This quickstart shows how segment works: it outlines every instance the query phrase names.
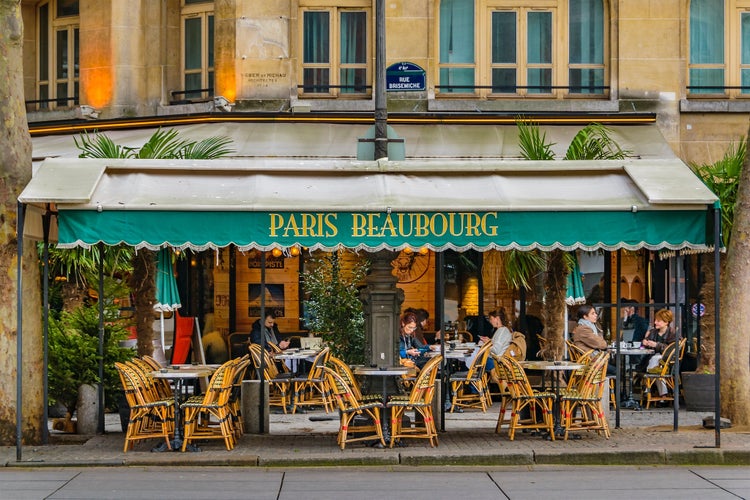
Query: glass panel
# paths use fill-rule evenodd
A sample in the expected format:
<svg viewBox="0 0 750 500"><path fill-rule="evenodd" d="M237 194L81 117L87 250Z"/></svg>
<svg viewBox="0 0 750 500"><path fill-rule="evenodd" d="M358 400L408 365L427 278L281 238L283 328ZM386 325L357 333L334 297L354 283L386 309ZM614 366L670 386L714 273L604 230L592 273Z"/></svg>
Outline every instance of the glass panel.
<svg viewBox="0 0 750 500"><path fill-rule="evenodd" d="M209 14L207 24L208 22L208 30L207 34L208 44L207 50L208 52L207 56L208 60L208 67L214 67L214 16Z"/></svg>
<svg viewBox="0 0 750 500"><path fill-rule="evenodd" d="M492 13L492 38L491 42L492 62L494 64L500 63L509 64L515 64L517 51L516 42L516 12L500 12L496 11Z"/></svg>
<svg viewBox="0 0 750 500"><path fill-rule="evenodd" d="M215 89L214 84L214 71L209 71L208 74L208 88L211 89L209 95L213 95L215 93L214 90Z"/></svg>
<svg viewBox="0 0 750 500"><path fill-rule="evenodd" d="M56 33L56 64L55 79L68 78L68 30L58 30Z"/></svg>
<svg viewBox="0 0 750 500"><path fill-rule="evenodd" d="M552 72L551 68L529 68L527 71L527 82L528 87L527 92L530 94L551 93Z"/></svg>
<svg viewBox="0 0 750 500"><path fill-rule="evenodd" d="M492 93L517 93L516 82L516 68L494 68L492 71Z"/></svg>
<svg viewBox="0 0 750 500"><path fill-rule="evenodd" d="M185 91L193 90L197 90L202 88L201 83L201 73L191 73L185 75ZM187 92L183 95L185 99L197 99L202 97L200 92Z"/></svg>
<svg viewBox="0 0 750 500"><path fill-rule="evenodd" d="M330 21L328 12L309 12L304 12L303 31L303 63L329 63L329 37ZM305 78L305 84L309 83Z"/></svg>
<svg viewBox="0 0 750 500"><path fill-rule="evenodd" d="M530 64L552 64L552 12L530 12L528 15L528 32L527 36L528 42L528 47L527 62Z"/></svg>
<svg viewBox="0 0 750 500"><path fill-rule="evenodd" d="M56 84L56 94L57 100L56 102L57 106L68 106L69 104L66 98L68 95L68 86L67 82L60 82Z"/></svg>
<svg viewBox="0 0 750 500"><path fill-rule="evenodd" d="M366 92L366 69L362 68L355 69L340 69L340 85L343 87L340 89L341 93L362 93Z"/></svg>
<svg viewBox="0 0 750 500"><path fill-rule="evenodd" d="M724 69L690 69L689 74L691 88L690 92L695 94L706 93L724 93ZM695 87L703 87L701 88L693 88Z"/></svg>
<svg viewBox="0 0 750 500"><path fill-rule="evenodd" d="M365 12L341 12L341 31L340 35L341 57L341 64L347 64L356 63L365 64L367 43L366 37L367 31Z"/></svg>
<svg viewBox="0 0 750 500"><path fill-rule="evenodd" d="M308 68L303 70L303 76L304 86L303 91L307 93L328 93L330 84L329 75L329 70L326 68Z"/></svg>
<svg viewBox="0 0 750 500"><path fill-rule="evenodd" d="M57 0L56 17L75 16L79 15L79 0Z"/></svg>
<svg viewBox="0 0 750 500"><path fill-rule="evenodd" d="M204 3L210 3L214 0L184 0L185 5L197 4Z"/></svg>
<svg viewBox="0 0 750 500"><path fill-rule="evenodd" d="M474 88L474 68L440 68L440 78L441 86L453 86L453 88L448 88L442 87L440 90L441 93L462 93L473 92Z"/></svg>
<svg viewBox="0 0 750 500"><path fill-rule="evenodd" d="M750 94L750 69L741 69L741 87L742 85L741 94Z"/></svg>
<svg viewBox="0 0 750 500"><path fill-rule="evenodd" d="M202 68L201 45L201 18L185 19L184 36L184 54L185 62L184 70L199 70ZM197 88L201 88L200 83L195 87L186 87L186 89Z"/></svg>
<svg viewBox="0 0 750 500"><path fill-rule="evenodd" d="M75 28L73 31L73 49L74 71L74 78L79 78L79 29Z"/></svg>
<svg viewBox="0 0 750 500"><path fill-rule="evenodd" d="M690 64L724 64L724 0L691 0L690 5ZM695 84L691 79L691 85Z"/></svg>
<svg viewBox="0 0 750 500"><path fill-rule="evenodd" d="M78 105L80 104L79 99L79 82L75 80L74 85L74 105Z"/></svg>
<svg viewBox="0 0 750 500"><path fill-rule="evenodd" d="M604 94L604 69L570 69L569 74L569 84L570 88L569 92L573 94Z"/></svg>
<svg viewBox="0 0 750 500"><path fill-rule="evenodd" d="M442 0L440 4L440 63L474 63L474 0ZM442 80L440 84L446 84Z"/></svg>
<svg viewBox="0 0 750 500"><path fill-rule="evenodd" d="M46 101L49 97L49 86L46 84L39 86L39 101ZM49 102L40 102L38 106L40 110L41 109L49 109Z"/></svg>
<svg viewBox="0 0 750 500"><path fill-rule="evenodd" d="M49 44L49 31L48 4L44 4L39 9L39 80L45 81L49 79L49 53L50 49Z"/></svg>
<svg viewBox="0 0 750 500"><path fill-rule="evenodd" d="M604 12L602 0L570 0L569 9L569 63L574 64L604 64Z"/></svg>

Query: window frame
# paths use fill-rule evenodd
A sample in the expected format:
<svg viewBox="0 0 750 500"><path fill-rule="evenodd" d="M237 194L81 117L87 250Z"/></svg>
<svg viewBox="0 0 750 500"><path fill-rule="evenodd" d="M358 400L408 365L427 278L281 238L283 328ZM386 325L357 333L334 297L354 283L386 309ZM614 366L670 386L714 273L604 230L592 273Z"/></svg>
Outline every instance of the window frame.
<svg viewBox="0 0 750 500"><path fill-rule="evenodd" d="M731 0L724 2L723 37L723 63L708 63L704 64L692 63L692 55L691 40L692 36L691 15L694 2L691 0L688 7L687 24L687 47L688 53L685 78L687 83L686 88L686 95L688 99L696 100L705 99L731 99L744 100L750 98L750 86L743 91L742 86L742 69L750 70L750 61L743 66L742 59L742 29L741 22L743 14L750 15L750 0ZM722 69L724 76L722 85L717 87L718 91L714 92L695 90L691 80L691 70L699 70L702 69ZM750 33L748 33L748 39L746 43L750 44Z"/></svg>
<svg viewBox="0 0 750 500"><path fill-rule="evenodd" d="M298 18L298 45L297 72L298 76L297 95L302 98L313 98L368 99L372 98L372 80L374 72L373 68L374 18L371 1L362 0L344 1L332 6L330 0L322 2L317 0L299 1ZM365 12L365 62L345 63L341 61L341 15L345 12ZM328 35L329 47L328 62L314 62L308 63L304 61L305 45L305 25L304 18L306 12L329 12L329 28ZM348 92L341 88L341 73L342 69L365 69L365 90L361 92ZM305 73L307 69L327 69L329 73L328 86L328 91L306 90Z"/></svg>
<svg viewBox="0 0 750 500"><path fill-rule="evenodd" d="M36 37L35 80L35 100L29 104L31 109L49 111L59 109L69 109L79 105L80 99L79 83L80 79L80 10L78 15L58 15L58 0L44 0L35 6ZM63 74L63 68L59 68L59 49L58 36L61 32L65 34L65 53L68 61L66 68L67 74ZM41 25L42 21L40 12L43 7L47 9L46 29ZM58 95L58 88L64 85L67 90L65 96ZM43 32L46 38L46 51L41 39ZM41 77L42 65L46 70L46 79ZM46 63L41 59L46 58ZM47 90L45 95L43 88Z"/></svg>
<svg viewBox="0 0 750 500"><path fill-rule="evenodd" d="M609 2L602 0L603 18L602 34L603 42L602 63L571 63L569 55L570 31L570 0L531 0L524 2L517 0L476 0L474 4L474 63L445 63L441 61L440 1L436 10L434 51L437 64L434 72L435 96L439 98L523 99L609 99L611 91L609 87L611 79L610 51ZM505 67L509 65L492 63L493 12L516 12L516 88L514 92L502 92L494 90L492 78L494 68ZM549 92L538 92L528 88L529 70L547 66L547 64L528 63L529 43L528 20L531 12L552 12L551 33L552 40L561 40L561 43L551 43L551 87ZM572 69L601 69L603 73L603 87L599 93L587 93L582 89L575 92L570 89L570 75ZM474 68L474 88L463 91L440 89L442 69L457 68Z"/></svg>
<svg viewBox="0 0 750 500"><path fill-rule="evenodd" d="M180 50L181 54L180 65L180 82L184 100L204 100L211 99L215 94L215 77L214 56L211 49L214 47L215 35L211 28L215 26L214 2L211 0L190 2L182 0L180 18ZM200 19L200 68L187 68L186 26L187 20ZM187 89L187 78L192 75L198 75L200 79L200 92L195 89Z"/></svg>

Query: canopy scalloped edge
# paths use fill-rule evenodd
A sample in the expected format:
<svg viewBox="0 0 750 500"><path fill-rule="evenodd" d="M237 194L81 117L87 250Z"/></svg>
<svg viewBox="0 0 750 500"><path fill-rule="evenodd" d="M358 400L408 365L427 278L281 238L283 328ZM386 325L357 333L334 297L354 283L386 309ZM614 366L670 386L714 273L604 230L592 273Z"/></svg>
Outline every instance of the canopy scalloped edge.
<svg viewBox="0 0 750 500"><path fill-rule="evenodd" d="M590 251L604 250L609 251L615 251L621 249L634 251L641 249L660 251L660 255L678 251L689 253L708 253L713 252L713 245L695 244L685 241L679 244L671 244L664 242L653 244L642 242L638 244L626 244L608 245L601 243L593 245L587 245L579 243L572 245L555 244L551 245L534 244L525 246L516 244L503 245L495 244L482 246L473 244L461 245L448 244L440 246L436 246L429 244L411 246L407 244L395 246L385 244L376 246L360 245L349 247L342 244L333 245L317 244L305 247L312 251L316 250L331 251L347 248L355 251L376 252L384 250L398 251L408 248L420 248L425 247L436 252L451 250L462 252L469 250L483 251L490 250L507 251L511 250L528 251L537 249L544 252L554 250L573 251L577 250ZM219 250L222 246L209 243L204 245L188 244L173 245L167 241L157 246L144 241L132 247L138 250L143 248L155 251L161 248L169 247L179 250L189 249L194 251ZM242 252L251 250L270 251L276 248L281 249L294 245L264 245L251 244L247 245L237 245L237 249ZM89 249L101 242L87 243L80 240L72 243L58 244L58 248L66 249L79 248ZM118 243L125 245L124 240Z"/></svg>

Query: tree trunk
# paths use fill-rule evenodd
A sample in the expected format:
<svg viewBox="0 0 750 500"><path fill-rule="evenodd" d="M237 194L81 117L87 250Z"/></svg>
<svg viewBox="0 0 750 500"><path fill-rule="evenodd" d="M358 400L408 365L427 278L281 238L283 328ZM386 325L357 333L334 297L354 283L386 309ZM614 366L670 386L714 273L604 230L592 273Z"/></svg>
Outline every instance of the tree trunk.
<svg viewBox="0 0 750 500"><path fill-rule="evenodd" d="M701 287L700 296L701 303L705 306L704 314L700 319L700 349L696 371L706 373L715 373L715 316L714 299L715 295L714 291L715 277L713 255L707 254L701 257L701 270L703 277L703 283ZM726 254L721 253L720 271L721 275L725 275L725 271L721 271L726 267Z"/></svg>
<svg viewBox="0 0 750 500"><path fill-rule="evenodd" d="M38 259L34 242L25 240L22 261L23 290L17 290L17 197L31 178L31 142L27 125L23 97L23 25L20 0L0 0L0 88L0 167L2 171L0 178L0 263L0 289L4 290L5 301L0 301L0 378L3 382L0 386L0 445L12 445L16 443L16 401L17 359L16 352L18 332L16 296L20 292L23 296L23 397L20 405L23 411L22 430L23 442L30 444L40 443L42 434L43 397L42 390L43 359L41 313L41 300Z"/></svg>
<svg viewBox="0 0 750 500"><path fill-rule="evenodd" d="M564 252L560 250L555 250L547 254L547 271L545 275L545 296L544 323L545 327L544 334L548 342L540 351L542 357L546 360L561 360L564 352L565 302L567 282L567 271Z"/></svg>
<svg viewBox="0 0 750 500"><path fill-rule="evenodd" d="M133 271L131 275L129 284L134 297L134 317L137 335L137 351L139 356L153 354L153 332L155 293L155 277L156 270L153 252L142 248L133 256Z"/></svg>
<svg viewBox="0 0 750 500"><path fill-rule="evenodd" d="M746 155L741 172L726 265L721 282L721 354L721 415L730 419L734 425L745 426L750 424L750 347L750 336L747 331L748 323L750 319L750 264L750 158Z"/></svg>

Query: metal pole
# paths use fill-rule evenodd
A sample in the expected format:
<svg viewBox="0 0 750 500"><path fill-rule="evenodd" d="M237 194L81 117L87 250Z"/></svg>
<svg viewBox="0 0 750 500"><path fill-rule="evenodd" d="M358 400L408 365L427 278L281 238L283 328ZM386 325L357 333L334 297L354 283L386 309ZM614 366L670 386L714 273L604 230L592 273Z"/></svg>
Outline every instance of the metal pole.
<svg viewBox="0 0 750 500"><path fill-rule="evenodd" d="M715 329L714 333L715 343L715 413L714 417L715 439L715 447L720 448L721 409L720 384L721 369L720 328L720 256L721 234L721 208L717 201L714 206L714 299Z"/></svg>
<svg viewBox="0 0 750 500"><path fill-rule="evenodd" d="M99 278L98 295L99 327L99 342L98 347L99 365L98 374L99 378L98 391L98 408L97 433L103 434L105 428L104 405L104 311L104 252L105 250L104 245L101 241L98 245L99 251Z"/></svg>
<svg viewBox="0 0 750 500"><path fill-rule="evenodd" d="M17 358L16 375L16 460L20 462L22 459L22 432L23 410L23 359L22 355L23 329L23 307L22 292L23 288L22 271L23 242L25 213L25 205L18 201L17 206L17 294L17 327L16 354ZM48 425L45 421L43 425Z"/></svg>
<svg viewBox="0 0 750 500"><path fill-rule="evenodd" d="M43 255L43 347L43 421L45 423L42 427L42 444L48 444L49 438L49 430L46 424L49 420L48 399L48 356L49 348L48 344L49 330L49 267L50 263L49 252L49 234L51 222L51 215L48 208L43 217L43 236L44 240Z"/></svg>
<svg viewBox="0 0 750 500"><path fill-rule="evenodd" d="M616 314L617 320L615 326L616 355L615 358L616 371L615 386L615 400L616 404L615 413L616 418L615 427L619 429L621 416L620 412L622 403L621 396L621 367L620 342L622 341L621 322L621 282L620 278L622 275L621 267L622 259L622 253L621 249L617 249L617 253L616 274L617 278L616 289Z"/></svg>
<svg viewBox="0 0 750 500"><path fill-rule="evenodd" d="M448 389L447 366L445 355L445 338L446 332L443 326L444 314L444 255L443 251L436 251L436 294L437 298L435 320L435 325L437 330L441 330L440 344L440 353L442 357L441 364L441 390L440 413L441 417L440 422L440 431L445 432L445 406Z"/></svg>
<svg viewBox="0 0 750 500"><path fill-rule="evenodd" d="M387 108L385 86L386 75L385 52L386 47L385 42L385 0L376 0L376 25L375 50L376 54L375 71L375 131L374 160L388 157L387 145L388 147L387 130Z"/></svg>
<svg viewBox="0 0 750 500"><path fill-rule="evenodd" d="M265 397L265 388L266 384L265 373L265 352L266 346L265 323L265 286L266 252L261 250L260 263L260 331L260 370L259 377L260 383L259 392L259 423L260 433L265 432L265 408L266 404Z"/></svg>

